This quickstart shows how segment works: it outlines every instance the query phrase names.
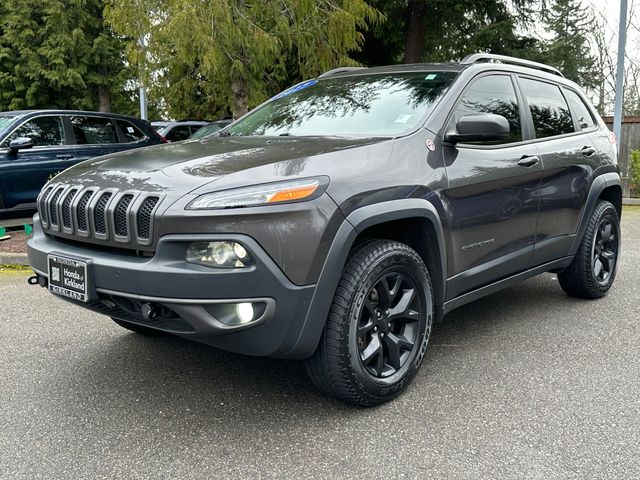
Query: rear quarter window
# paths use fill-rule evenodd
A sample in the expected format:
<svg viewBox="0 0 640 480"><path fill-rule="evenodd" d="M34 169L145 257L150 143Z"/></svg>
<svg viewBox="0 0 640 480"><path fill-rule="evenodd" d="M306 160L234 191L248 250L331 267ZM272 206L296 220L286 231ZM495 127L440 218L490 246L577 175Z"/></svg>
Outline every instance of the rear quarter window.
<svg viewBox="0 0 640 480"><path fill-rule="evenodd" d="M124 120L115 120L118 126L122 132L125 137L125 143L129 143L139 141L145 139L146 135L139 130L136 126L129 122Z"/></svg>
<svg viewBox="0 0 640 480"><path fill-rule="evenodd" d="M587 129L597 126L590 110L579 95L574 91L565 89L565 95L569 102L571 110L573 111L575 118L576 118L581 129Z"/></svg>

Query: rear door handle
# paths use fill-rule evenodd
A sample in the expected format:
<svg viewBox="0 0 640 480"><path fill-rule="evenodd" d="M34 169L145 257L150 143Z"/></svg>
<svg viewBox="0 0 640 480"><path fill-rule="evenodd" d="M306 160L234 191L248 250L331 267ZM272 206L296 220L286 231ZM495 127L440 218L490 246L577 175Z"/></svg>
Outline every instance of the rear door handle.
<svg viewBox="0 0 640 480"><path fill-rule="evenodd" d="M593 148L588 146L584 146L580 152L583 155L589 157L595 154L596 152L597 151Z"/></svg>
<svg viewBox="0 0 640 480"><path fill-rule="evenodd" d="M55 156L57 157L55 158L60 159L69 159L74 158L74 155L72 154L59 154Z"/></svg>
<svg viewBox="0 0 640 480"><path fill-rule="evenodd" d="M517 163L519 166L528 167L534 166L540 162L540 160L538 156L523 156Z"/></svg>

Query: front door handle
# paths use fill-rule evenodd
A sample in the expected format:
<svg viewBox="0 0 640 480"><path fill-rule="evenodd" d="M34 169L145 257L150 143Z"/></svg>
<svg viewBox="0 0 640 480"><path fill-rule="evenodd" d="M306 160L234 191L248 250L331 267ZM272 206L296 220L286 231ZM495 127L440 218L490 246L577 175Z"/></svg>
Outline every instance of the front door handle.
<svg viewBox="0 0 640 480"><path fill-rule="evenodd" d="M588 146L584 146L581 150L580 153L585 156L589 157L595 154L596 152L597 151L593 148Z"/></svg>
<svg viewBox="0 0 640 480"><path fill-rule="evenodd" d="M523 156L517 163L519 166L528 167L534 166L540 162L540 160L538 156Z"/></svg>
<svg viewBox="0 0 640 480"><path fill-rule="evenodd" d="M70 159L74 157L74 155L72 154L59 154L55 156L57 157L55 158L60 159Z"/></svg>

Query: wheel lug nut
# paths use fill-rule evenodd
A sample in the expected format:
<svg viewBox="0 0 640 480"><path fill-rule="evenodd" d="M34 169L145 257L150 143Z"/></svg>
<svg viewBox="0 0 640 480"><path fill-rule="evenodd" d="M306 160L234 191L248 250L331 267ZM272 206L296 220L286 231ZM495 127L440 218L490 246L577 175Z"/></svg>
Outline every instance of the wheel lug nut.
<svg viewBox="0 0 640 480"><path fill-rule="evenodd" d="M381 332L380 335L382 337L384 337L385 334L383 333L385 332Z"/></svg>
<svg viewBox="0 0 640 480"><path fill-rule="evenodd" d="M376 311L376 316L379 318L381 318L382 314L379 310L377 313Z"/></svg>
<svg viewBox="0 0 640 480"><path fill-rule="evenodd" d="M391 324L390 321L387 325L388 328L391 328Z"/></svg>
<svg viewBox="0 0 640 480"><path fill-rule="evenodd" d="M378 327L376 325L373 330L375 331L373 332L377 332L378 331Z"/></svg>
<svg viewBox="0 0 640 480"><path fill-rule="evenodd" d="M385 315L387 315L387 316L390 314L390 310L388 309L386 310L385 311Z"/></svg>

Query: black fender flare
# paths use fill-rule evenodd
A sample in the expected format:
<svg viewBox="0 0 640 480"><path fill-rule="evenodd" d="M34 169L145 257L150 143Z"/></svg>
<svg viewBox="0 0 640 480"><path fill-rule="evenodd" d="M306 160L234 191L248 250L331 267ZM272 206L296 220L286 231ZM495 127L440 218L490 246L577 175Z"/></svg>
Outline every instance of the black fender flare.
<svg viewBox="0 0 640 480"><path fill-rule="evenodd" d="M444 234L440 218L434 205L427 200L419 198L409 198L383 202L359 208L347 216L337 231L326 258L298 338L284 357L301 359L310 356L316 349L326 322L331 304L350 251L358 235L367 228L391 221L412 218L423 218L432 223L436 234L440 255L442 278L432 278L432 282L441 282L440 286L444 295L446 284L446 274L447 270ZM442 308L440 304L435 308Z"/></svg>
<svg viewBox="0 0 640 480"><path fill-rule="evenodd" d="M617 172L608 172L595 177L591 184L590 188L577 232L570 251L570 255L572 256L576 255L583 238L590 217L600 196L605 189L614 186L618 186L622 189L622 184L620 176Z"/></svg>

